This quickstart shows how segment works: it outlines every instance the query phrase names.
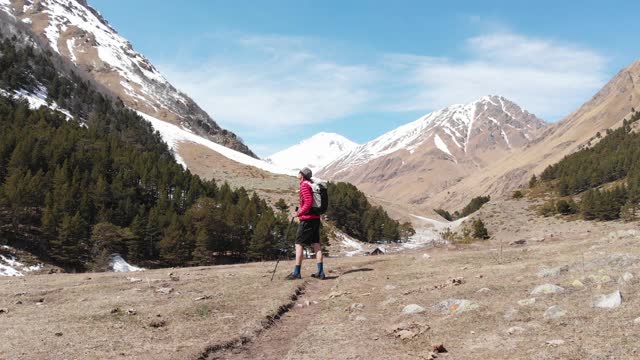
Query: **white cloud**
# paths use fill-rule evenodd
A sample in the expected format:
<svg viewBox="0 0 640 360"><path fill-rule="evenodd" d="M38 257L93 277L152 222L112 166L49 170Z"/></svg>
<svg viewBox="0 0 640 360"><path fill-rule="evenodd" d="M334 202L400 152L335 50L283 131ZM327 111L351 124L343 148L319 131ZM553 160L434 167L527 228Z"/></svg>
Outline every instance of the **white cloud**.
<svg viewBox="0 0 640 360"><path fill-rule="evenodd" d="M360 111L373 95L367 88L376 76L368 66L343 64L323 57L309 49L309 44L302 38L275 36L241 36L234 40L235 50L242 56L224 57L215 57L202 64L184 69L183 65L160 65L164 73L183 91L190 95L215 118L226 124L243 127L260 127L261 131L282 132L281 128L291 125L318 123L334 119Z"/></svg>
<svg viewBox="0 0 640 360"><path fill-rule="evenodd" d="M387 55L384 62L406 86L401 99L388 105L395 110L422 110L426 111L456 103L465 103L483 95L492 94L502 95L518 103L525 108L550 120L554 120L576 109L606 82L606 57L595 51L568 44L533 38L511 33L494 33L468 39L464 47L469 56L460 62L454 59L402 54Z"/></svg>
<svg viewBox="0 0 640 360"><path fill-rule="evenodd" d="M206 61L194 66L160 64L161 69L176 86L191 96L220 123L243 136L255 139L291 134L299 125L320 123L376 111L431 111L451 104L468 102L488 94L503 95L547 120L556 120L574 110L598 90L606 80L607 58L594 50L568 43L525 36L501 29L495 29L488 33L468 39L460 45L464 56L460 58L425 56L421 54L377 54L360 63L348 63L339 60L339 51L316 39L282 36L252 36L233 34L216 38L216 47L222 49Z"/></svg>

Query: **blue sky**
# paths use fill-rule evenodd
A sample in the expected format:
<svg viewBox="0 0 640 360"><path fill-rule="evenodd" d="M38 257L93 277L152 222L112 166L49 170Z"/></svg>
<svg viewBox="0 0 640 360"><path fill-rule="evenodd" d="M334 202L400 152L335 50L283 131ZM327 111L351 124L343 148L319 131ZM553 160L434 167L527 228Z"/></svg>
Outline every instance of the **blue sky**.
<svg viewBox="0 0 640 360"><path fill-rule="evenodd" d="M320 131L337 132L357 142L365 142L429 112L454 103L467 103L486 94L503 95L548 121L557 121L585 102L618 71L638 58L638 18L640 3L632 1L543 1L529 2L507 1L221 1L195 0L180 2L164 0L89 0L112 25L159 68L172 83L192 97L222 126L237 133L262 157L296 143Z"/></svg>

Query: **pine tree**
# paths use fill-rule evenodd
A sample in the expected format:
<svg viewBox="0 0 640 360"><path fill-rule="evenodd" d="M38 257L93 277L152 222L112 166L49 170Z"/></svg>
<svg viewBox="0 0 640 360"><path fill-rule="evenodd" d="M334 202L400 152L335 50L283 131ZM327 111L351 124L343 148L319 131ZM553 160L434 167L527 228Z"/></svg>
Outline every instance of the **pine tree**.
<svg viewBox="0 0 640 360"><path fill-rule="evenodd" d="M51 254L53 259L64 265L78 270L83 268L90 256L88 242L88 231L87 226L78 212L72 217L65 213L58 229L58 238L51 242L52 252Z"/></svg>
<svg viewBox="0 0 640 360"><path fill-rule="evenodd" d="M145 258L145 245L144 241L145 239L145 235L146 225L142 215L138 213L134 218L129 228L132 236L126 243L127 251L127 255L130 260L135 262L139 262Z"/></svg>
<svg viewBox="0 0 640 360"><path fill-rule="evenodd" d="M275 255L274 246L274 238L272 230L274 223L273 218L268 216L263 216L258 222L252 238L249 244L248 251L249 258L260 259L270 258Z"/></svg>
<svg viewBox="0 0 640 360"><path fill-rule="evenodd" d="M191 260L191 255L195 246L190 240L186 233L183 225L178 216L174 216L162 239L159 244L161 259L170 265L175 266L182 264L188 264Z"/></svg>
<svg viewBox="0 0 640 360"><path fill-rule="evenodd" d="M485 226L484 222L480 219L475 219L477 220L474 220L472 225L473 229L473 237L477 239L480 239L485 240L490 238L488 231Z"/></svg>

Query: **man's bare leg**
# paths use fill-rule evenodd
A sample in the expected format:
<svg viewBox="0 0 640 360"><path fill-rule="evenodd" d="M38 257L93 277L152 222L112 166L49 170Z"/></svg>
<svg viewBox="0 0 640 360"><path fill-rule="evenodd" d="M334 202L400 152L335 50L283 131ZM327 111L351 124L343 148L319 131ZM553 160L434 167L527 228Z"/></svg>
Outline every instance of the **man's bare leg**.
<svg viewBox="0 0 640 360"><path fill-rule="evenodd" d="M295 244L296 261L296 265L301 266L303 258L303 252L304 248L303 246L299 244Z"/></svg>

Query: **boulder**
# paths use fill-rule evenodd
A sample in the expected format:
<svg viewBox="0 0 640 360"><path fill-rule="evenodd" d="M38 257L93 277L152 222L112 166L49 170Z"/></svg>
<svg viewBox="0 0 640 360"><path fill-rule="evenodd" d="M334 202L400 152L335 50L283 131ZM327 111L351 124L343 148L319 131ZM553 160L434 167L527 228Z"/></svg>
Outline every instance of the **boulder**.
<svg viewBox="0 0 640 360"><path fill-rule="evenodd" d="M598 297L595 303L595 307L606 309L612 309L616 308L620 306L622 302L622 296L619 290L618 290L610 294L602 295Z"/></svg>

